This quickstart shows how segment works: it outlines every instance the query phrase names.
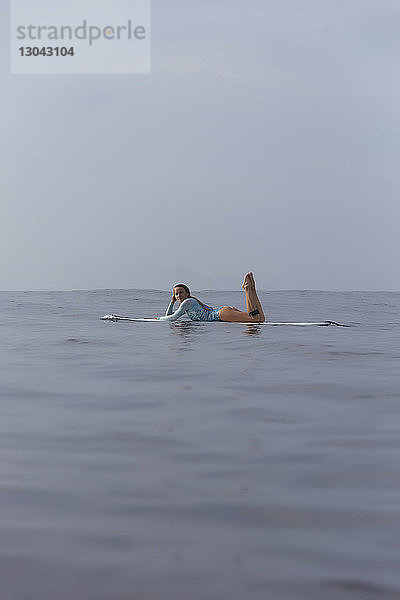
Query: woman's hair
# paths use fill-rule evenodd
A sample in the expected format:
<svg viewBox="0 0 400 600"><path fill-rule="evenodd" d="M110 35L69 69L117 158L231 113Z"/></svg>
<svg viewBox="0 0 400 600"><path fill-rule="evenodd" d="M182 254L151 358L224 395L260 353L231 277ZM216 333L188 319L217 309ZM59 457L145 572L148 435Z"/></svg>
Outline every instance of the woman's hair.
<svg viewBox="0 0 400 600"><path fill-rule="evenodd" d="M195 299L204 309L208 310L212 310L212 307L208 306L201 302L198 298L191 296L191 293L189 287L184 284L179 283L179 284L174 285L173 289L175 290L176 287L181 287L188 293L189 297L191 297Z"/></svg>

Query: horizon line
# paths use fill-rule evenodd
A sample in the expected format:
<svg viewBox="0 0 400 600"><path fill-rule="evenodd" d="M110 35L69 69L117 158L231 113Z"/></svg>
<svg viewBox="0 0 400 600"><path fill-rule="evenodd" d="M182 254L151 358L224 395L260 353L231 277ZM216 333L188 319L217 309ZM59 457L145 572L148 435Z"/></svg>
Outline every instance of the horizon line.
<svg viewBox="0 0 400 600"><path fill-rule="evenodd" d="M52 289L48 288L32 289L0 289L0 293L35 293L58 292L88 292L111 291L151 291L163 293L172 291L169 289L147 288L124 288L120 287L112 288L100 288L66 288ZM303 288L290 288L268 289L257 288L259 292L314 292L337 293L353 293L357 292L380 293L400 293L400 289L375 289L371 290L365 289L339 289ZM232 290L226 289L220 289L205 288L193 290L196 292L238 292L243 290L236 289Z"/></svg>

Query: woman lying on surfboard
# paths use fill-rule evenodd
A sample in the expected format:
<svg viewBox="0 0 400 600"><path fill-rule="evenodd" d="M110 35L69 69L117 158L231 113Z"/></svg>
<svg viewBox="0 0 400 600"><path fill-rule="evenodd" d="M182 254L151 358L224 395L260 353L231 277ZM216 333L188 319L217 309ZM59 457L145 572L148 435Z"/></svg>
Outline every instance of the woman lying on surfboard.
<svg viewBox="0 0 400 600"><path fill-rule="evenodd" d="M255 283L253 274L250 272L245 275L242 286L246 295L246 308L247 312L242 311L230 306L222 306L215 308L206 305L196 298L191 295L190 290L185 284L178 284L174 286L171 300L166 312L165 316L158 317L158 320L171 321L175 321L185 314L193 321L213 321L258 323L266 321L262 307L256 292ZM176 301L180 303L179 308L173 313L173 308Z"/></svg>

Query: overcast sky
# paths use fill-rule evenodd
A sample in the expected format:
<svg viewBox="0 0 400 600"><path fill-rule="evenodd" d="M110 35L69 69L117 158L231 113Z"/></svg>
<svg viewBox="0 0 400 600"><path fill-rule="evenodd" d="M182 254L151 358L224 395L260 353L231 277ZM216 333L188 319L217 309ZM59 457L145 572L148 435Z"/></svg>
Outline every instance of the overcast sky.
<svg viewBox="0 0 400 600"><path fill-rule="evenodd" d="M9 75L9 1L0 0L0 177L1 184L0 259L0 289L170 288L175 281L187 282L193 289L240 289L243 273L253 269L260 289L400 290L400 3L396 0L201 0L152 0L152 73L148 75Z"/></svg>

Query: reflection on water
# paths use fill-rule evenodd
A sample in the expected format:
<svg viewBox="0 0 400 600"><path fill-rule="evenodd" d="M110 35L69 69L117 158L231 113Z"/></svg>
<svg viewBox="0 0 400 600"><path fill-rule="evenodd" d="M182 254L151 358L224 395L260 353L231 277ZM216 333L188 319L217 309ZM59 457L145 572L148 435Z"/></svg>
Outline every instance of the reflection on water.
<svg viewBox="0 0 400 600"><path fill-rule="evenodd" d="M254 324L246 324L244 327L244 333L247 335L259 335L261 331L261 328L262 326Z"/></svg>
<svg viewBox="0 0 400 600"><path fill-rule="evenodd" d="M259 335L262 329L262 326L253 323L243 324L232 323L232 324L226 322L213 324L181 320L183 321L177 321L170 324L172 332L180 335L189 337L193 335L200 335L203 333L209 333L211 327L232 327L239 331L243 330L245 335Z"/></svg>
<svg viewBox="0 0 400 600"><path fill-rule="evenodd" d="M201 324L195 324L189 321L177 321L173 322L169 325L169 330L172 335L180 339L186 347L187 350L191 342L203 334L207 333L205 329L201 327Z"/></svg>
<svg viewBox="0 0 400 600"><path fill-rule="evenodd" d="M193 332L193 323L189 321L175 321L170 324L171 330L173 333L177 333L179 335L186 336L190 335L191 332ZM201 332L201 328L199 328L200 330Z"/></svg>

